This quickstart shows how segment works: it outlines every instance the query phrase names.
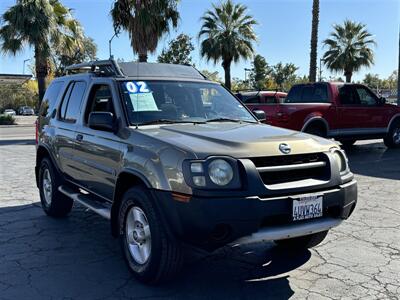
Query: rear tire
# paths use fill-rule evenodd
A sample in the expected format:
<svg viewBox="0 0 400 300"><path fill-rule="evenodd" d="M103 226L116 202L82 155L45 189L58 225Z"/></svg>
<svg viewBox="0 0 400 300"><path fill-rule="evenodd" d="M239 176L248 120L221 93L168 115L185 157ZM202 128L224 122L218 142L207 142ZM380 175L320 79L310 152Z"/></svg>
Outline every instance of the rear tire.
<svg viewBox="0 0 400 300"><path fill-rule="evenodd" d="M339 141L342 145L343 148L349 148L353 146L356 142L356 140L339 140Z"/></svg>
<svg viewBox="0 0 400 300"><path fill-rule="evenodd" d="M162 220L151 198L151 196L145 188L139 186L128 189L124 194L119 212L119 221L120 243L124 257L129 267L133 274L139 281L149 284L156 284L170 280L180 271L183 261L181 248L179 242L167 233L166 225Z"/></svg>
<svg viewBox="0 0 400 300"><path fill-rule="evenodd" d="M318 245L324 240L328 233L328 231L323 231L313 234L299 237L274 241L278 246L289 250L308 249L314 247Z"/></svg>
<svg viewBox="0 0 400 300"><path fill-rule="evenodd" d="M396 120L392 125L387 135L384 139L384 144L389 148L400 148L400 120Z"/></svg>
<svg viewBox="0 0 400 300"><path fill-rule="evenodd" d="M49 158L46 157L42 159L40 164L39 175L39 190L42 207L46 214L53 217L63 217L67 215L71 210L73 206L73 200L61 193L58 189L62 182L60 174L59 175Z"/></svg>

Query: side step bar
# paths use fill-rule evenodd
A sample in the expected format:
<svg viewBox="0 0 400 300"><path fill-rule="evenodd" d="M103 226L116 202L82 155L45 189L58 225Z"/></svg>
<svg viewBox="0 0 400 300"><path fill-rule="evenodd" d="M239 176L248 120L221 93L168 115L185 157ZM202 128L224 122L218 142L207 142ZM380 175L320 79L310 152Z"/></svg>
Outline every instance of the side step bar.
<svg viewBox="0 0 400 300"><path fill-rule="evenodd" d="M82 205L98 214L103 217L109 220L111 219L111 207L101 202L97 201L94 197L89 194L83 194L72 189L66 186L59 186L58 190L65 195L76 201Z"/></svg>
<svg viewBox="0 0 400 300"><path fill-rule="evenodd" d="M287 225L281 226L276 226L268 228L264 228L252 234L238 239L231 243L231 245L244 244L250 244L265 241L279 240L284 239L297 237L311 234L328 230L339 225L343 221L342 219L328 218L319 219L310 221L306 223L294 224Z"/></svg>

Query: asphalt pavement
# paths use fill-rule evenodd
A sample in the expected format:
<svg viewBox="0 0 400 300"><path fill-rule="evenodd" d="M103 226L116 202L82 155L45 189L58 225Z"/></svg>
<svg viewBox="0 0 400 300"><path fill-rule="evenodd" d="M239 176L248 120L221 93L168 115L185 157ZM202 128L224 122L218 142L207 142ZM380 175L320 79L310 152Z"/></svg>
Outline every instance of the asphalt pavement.
<svg viewBox="0 0 400 300"><path fill-rule="evenodd" d="M154 299L158 298L173 299L373 299L400 299L400 150L387 150L379 140L359 142L352 150L347 151L351 167L359 184L359 201L353 215L339 227L332 230L322 244L314 249L293 254L280 251L271 243L249 246L225 247L213 253L208 254L186 249L187 263L176 281L157 287L141 285L132 277L124 263L117 240L111 237L108 221L77 205L69 216L63 219L53 219L46 216L41 209L34 177L35 148L32 144L34 137L34 129L10 128L0 128L0 299Z"/></svg>

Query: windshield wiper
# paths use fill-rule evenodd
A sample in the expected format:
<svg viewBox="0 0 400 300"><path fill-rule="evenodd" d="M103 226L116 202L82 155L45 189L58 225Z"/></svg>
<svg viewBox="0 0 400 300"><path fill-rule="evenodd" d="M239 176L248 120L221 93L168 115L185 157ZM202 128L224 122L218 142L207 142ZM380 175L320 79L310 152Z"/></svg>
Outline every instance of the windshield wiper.
<svg viewBox="0 0 400 300"><path fill-rule="evenodd" d="M228 122L243 123L241 122L250 123L257 123L255 122L254 122L246 120L237 119L225 118L214 118L216 119L212 119L206 120L206 123L215 122Z"/></svg>
<svg viewBox="0 0 400 300"><path fill-rule="evenodd" d="M153 120L145 122L139 123L138 126L147 125L164 124L169 124L186 123L191 123L195 124L199 123L203 123L205 122L192 121L186 120L188 121L182 120L162 119L155 119L157 120Z"/></svg>

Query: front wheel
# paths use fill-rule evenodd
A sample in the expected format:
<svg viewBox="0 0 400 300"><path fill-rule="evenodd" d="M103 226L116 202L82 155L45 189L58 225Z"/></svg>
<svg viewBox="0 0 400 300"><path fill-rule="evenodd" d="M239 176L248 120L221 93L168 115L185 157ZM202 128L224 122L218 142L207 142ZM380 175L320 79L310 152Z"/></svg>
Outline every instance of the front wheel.
<svg viewBox="0 0 400 300"><path fill-rule="evenodd" d="M387 135L384 139L384 144L389 148L400 148L400 120L398 120L392 125Z"/></svg>
<svg viewBox="0 0 400 300"><path fill-rule="evenodd" d="M308 249L314 247L318 245L324 240L328 233L328 231L324 231L320 232L304 236L294 238L279 240L274 241L277 245L283 248L287 248L289 250Z"/></svg>
<svg viewBox="0 0 400 300"><path fill-rule="evenodd" d="M133 187L125 192L119 212L119 226L121 247L126 261L131 271L138 280L144 283L155 284L172 279L180 270L182 263L182 257L181 248L177 240L167 233L166 228L155 207L150 195L146 189L142 187Z"/></svg>

